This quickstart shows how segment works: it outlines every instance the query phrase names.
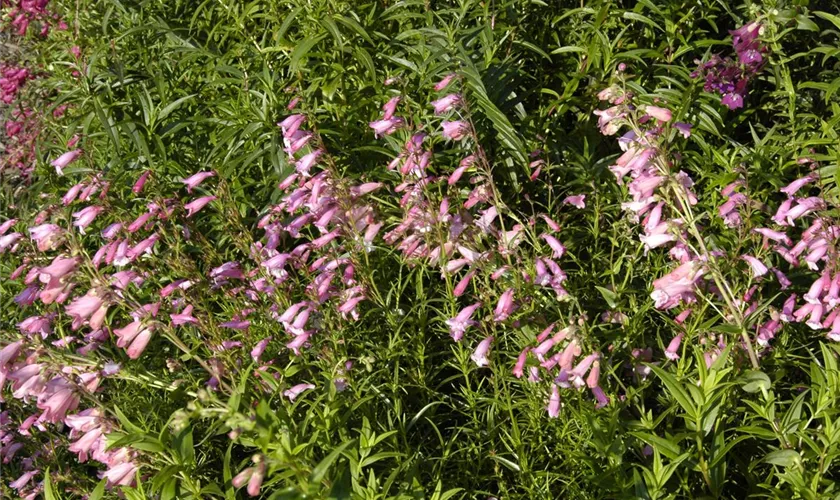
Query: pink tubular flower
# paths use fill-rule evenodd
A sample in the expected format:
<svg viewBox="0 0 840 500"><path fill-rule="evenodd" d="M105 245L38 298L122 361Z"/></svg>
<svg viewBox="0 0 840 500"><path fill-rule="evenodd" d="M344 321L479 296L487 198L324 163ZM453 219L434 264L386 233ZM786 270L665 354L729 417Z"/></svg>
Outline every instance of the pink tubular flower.
<svg viewBox="0 0 840 500"><path fill-rule="evenodd" d="M390 117L392 118L377 120L369 123L369 125L374 131L377 138L384 135L389 135L403 127L405 124L405 120L399 117Z"/></svg>
<svg viewBox="0 0 840 500"><path fill-rule="evenodd" d="M434 86L434 91L440 91L446 88L450 84L453 79L457 77L457 74L451 73L446 76Z"/></svg>
<svg viewBox="0 0 840 500"><path fill-rule="evenodd" d="M454 121L446 121L442 123L443 131L443 137L450 140L459 141L465 138L469 134L470 128L468 123L460 120Z"/></svg>
<svg viewBox="0 0 840 500"><path fill-rule="evenodd" d="M143 172L135 183L132 188L132 193L138 194L142 191L144 186L148 179L151 174L151 170L147 170Z"/></svg>
<svg viewBox="0 0 840 500"><path fill-rule="evenodd" d="M585 208L585 201L586 195L582 194L580 195L576 195L568 196L563 200L562 204L570 204L574 206L579 209Z"/></svg>
<svg viewBox="0 0 840 500"><path fill-rule="evenodd" d="M434 108L434 115L441 115L451 110L456 106L458 106L461 102L461 96L458 94L450 94L442 98L434 101L430 103Z"/></svg>
<svg viewBox="0 0 840 500"><path fill-rule="evenodd" d="M660 107L656 106L645 106L645 112L649 115L661 121L666 122L670 121L672 119L672 115L671 111L665 108Z"/></svg>
<svg viewBox="0 0 840 500"><path fill-rule="evenodd" d="M289 400L293 402L301 393L307 390L315 389L315 385L307 383L302 383L294 386L284 391L283 395L289 398Z"/></svg>
<svg viewBox="0 0 840 500"><path fill-rule="evenodd" d="M130 462L122 462L109 468L103 475L102 477L106 479L109 486L130 486L134 484L135 476L138 468L134 463L129 461Z"/></svg>
<svg viewBox="0 0 840 500"><path fill-rule="evenodd" d="M541 236L553 250L553 255L556 259L560 259L565 253L566 249L556 238L551 235L547 234L542 234Z"/></svg>
<svg viewBox="0 0 840 500"><path fill-rule="evenodd" d="M557 418L559 415L561 405L560 400L559 390L557 384L552 384L551 394L548 402L547 410L549 418Z"/></svg>
<svg viewBox="0 0 840 500"><path fill-rule="evenodd" d="M54 166L58 175L63 175L63 169L67 167L71 163L77 159L82 153L82 149L77 149L65 153L61 155L56 159L51 162L51 165Z"/></svg>
<svg viewBox="0 0 840 500"><path fill-rule="evenodd" d="M489 336L480 342L471 356L471 359L475 362L478 367L483 367L488 365L489 363L488 355L490 351L490 346L494 340L494 336Z"/></svg>
<svg viewBox="0 0 840 500"><path fill-rule="evenodd" d="M73 223L74 226L78 227L81 234L85 234L85 228L90 225L99 213L105 208L97 206L89 206L78 212L73 213L73 218L76 219Z"/></svg>
<svg viewBox="0 0 840 500"><path fill-rule="evenodd" d="M30 238L37 243L37 247L39 251L48 251L56 248L63 238L64 234L64 230L55 224L43 224L29 228Z"/></svg>
<svg viewBox="0 0 840 500"><path fill-rule="evenodd" d="M198 319L192 316L193 306L188 304L180 313L174 314L170 314L170 318L172 322L173 326L178 326L186 324L198 324Z"/></svg>
<svg viewBox="0 0 840 500"><path fill-rule="evenodd" d="M383 105L382 109L384 113L383 120L390 120L394 115L396 111L396 108L399 103L401 99L399 96L395 96L388 101L385 105Z"/></svg>
<svg viewBox="0 0 840 500"><path fill-rule="evenodd" d="M461 340L467 328L478 323L470 318L481 305L480 301L462 309L455 317L445 321L446 325L450 327L450 335L452 336L453 340L457 342Z"/></svg>
<svg viewBox="0 0 840 500"><path fill-rule="evenodd" d="M516 378L521 378L524 374L524 370L528 355L531 350L531 347L526 347L520 354L517 359L515 366L512 372Z"/></svg>
<svg viewBox="0 0 840 500"><path fill-rule="evenodd" d="M768 269L761 261L754 257L749 255L743 255L740 257L749 264L753 274L753 277L756 278L763 276L768 272Z"/></svg>
<svg viewBox="0 0 840 500"><path fill-rule="evenodd" d="M184 207L187 211L187 217L190 217L199 211L212 201L216 200L218 198L215 196L205 196L196 199L193 201L185 205Z"/></svg>
<svg viewBox="0 0 840 500"><path fill-rule="evenodd" d="M760 234L770 240L777 242L782 243L789 246L793 244L791 240L784 232L777 231L767 228L757 228L753 230L756 233Z"/></svg>
<svg viewBox="0 0 840 500"><path fill-rule="evenodd" d="M187 192L191 193L193 189L203 182L206 178L212 177L216 175L212 170L208 172L199 172L181 181L183 183L187 186Z"/></svg>
<svg viewBox="0 0 840 500"><path fill-rule="evenodd" d="M240 488L247 483L247 487L246 490L249 496L254 497L259 495L260 490L266 471L266 464L261 460L255 467L250 467L245 469L232 479L232 483L235 488Z"/></svg>
<svg viewBox="0 0 840 500"><path fill-rule="evenodd" d="M514 291L511 287L503 293L500 298L494 311L494 321L501 322L507 319L514 310L513 297L514 299Z"/></svg>
<svg viewBox="0 0 840 500"><path fill-rule="evenodd" d="M85 295L76 299L66 307L66 313L73 317L72 329L76 330L81 327L85 320L89 320L90 327L95 331L102 327L108 307L108 303L100 296L96 289L92 289Z"/></svg>
<svg viewBox="0 0 840 500"><path fill-rule="evenodd" d="M665 355L667 359L674 361L679 359L679 355L678 353L683 336L683 333L680 333L673 338L670 342L665 350Z"/></svg>

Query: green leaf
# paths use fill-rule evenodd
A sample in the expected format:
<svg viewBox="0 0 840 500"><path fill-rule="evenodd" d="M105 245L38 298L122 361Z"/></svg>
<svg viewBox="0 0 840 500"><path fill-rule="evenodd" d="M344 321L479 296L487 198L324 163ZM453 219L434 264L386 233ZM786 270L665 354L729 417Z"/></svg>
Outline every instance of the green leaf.
<svg viewBox="0 0 840 500"><path fill-rule="evenodd" d="M317 36L308 38L298 44L292 53L289 63L289 70L293 73L298 71L302 59L307 55L310 50L327 36L327 34L322 34Z"/></svg>
<svg viewBox="0 0 840 500"><path fill-rule="evenodd" d="M103 478L97 485L95 489L92 491L88 497L88 500L100 500L104 496L107 480Z"/></svg>
<svg viewBox="0 0 840 500"><path fill-rule="evenodd" d="M762 461L768 463L785 467L789 467L796 463L800 460L800 455L797 451L791 450L777 450L767 454Z"/></svg>
<svg viewBox="0 0 840 500"><path fill-rule="evenodd" d="M771 386L771 382L768 376L763 372L755 370L749 370L740 378L741 386L745 392L752 393L769 390Z"/></svg>
<svg viewBox="0 0 840 500"><path fill-rule="evenodd" d="M600 286L596 286L596 288L601 294L611 309L613 309L617 306L616 300L617 296L615 292Z"/></svg>
<svg viewBox="0 0 840 500"><path fill-rule="evenodd" d="M354 443L357 440L353 439L345 442L340 445L324 458L312 471L310 479L310 482L320 484L323 480L329 468L347 447Z"/></svg>
<svg viewBox="0 0 840 500"><path fill-rule="evenodd" d="M681 383L677 381L675 377L658 366L651 364L646 364L662 381L668 390L668 392L679 404L692 420L696 419L696 410L693 405L687 392L683 388Z"/></svg>
<svg viewBox="0 0 840 500"><path fill-rule="evenodd" d="M650 433L642 432L630 432L630 434L638 438L667 457L673 460L678 458L681 454L681 450L678 444L668 439L662 438Z"/></svg>

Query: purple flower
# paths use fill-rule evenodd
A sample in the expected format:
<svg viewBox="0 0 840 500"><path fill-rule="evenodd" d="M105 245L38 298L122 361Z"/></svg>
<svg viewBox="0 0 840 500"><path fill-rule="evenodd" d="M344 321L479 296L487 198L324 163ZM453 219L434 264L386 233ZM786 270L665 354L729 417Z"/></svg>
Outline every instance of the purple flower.
<svg viewBox="0 0 840 500"><path fill-rule="evenodd" d="M315 385L307 383L301 383L303 384L298 384L284 391L283 395L289 398L289 400L293 402L301 393L307 390L315 389Z"/></svg>
<svg viewBox="0 0 840 500"><path fill-rule="evenodd" d="M457 342L461 340L467 328L477 324L477 322L471 319L473 313L481 306L481 302L477 302L463 309L453 318L446 320L446 324L450 329L450 334L455 341Z"/></svg>
<svg viewBox="0 0 840 500"><path fill-rule="evenodd" d="M75 161L82 153L82 149L77 149L75 150L69 151L61 155L56 159L51 162L51 165L54 166L58 175L63 175L63 169L67 167L71 163Z"/></svg>

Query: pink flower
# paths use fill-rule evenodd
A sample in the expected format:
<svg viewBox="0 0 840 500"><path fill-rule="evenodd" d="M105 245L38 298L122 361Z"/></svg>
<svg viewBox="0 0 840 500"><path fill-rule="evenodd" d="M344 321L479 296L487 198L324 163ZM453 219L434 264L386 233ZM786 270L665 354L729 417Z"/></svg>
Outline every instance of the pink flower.
<svg viewBox="0 0 840 500"><path fill-rule="evenodd" d="M469 124L463 121L458 120L454 121L446 121L442 123L443 131L443 137L447 139L458 141L462 140L469 134L470 130Z"/></svg>
<svg viewBox="0 0 840 500"><path fill-rule="evenodd" d="M102 477L106 479L109 486L132 486L134 482L136 473L139 468L132 462L123 462L109 468L103 475Z"/></svg>
<svg viewBox="0 0 840 500"><path fill-rule="evenodd" d="M506 320L514 310L513 297L514 299L514 291L511 287L503 293L500 298L494 311L494 321L499 322Z"/></svg>
<svg viewBox="0 0 840 500"><path fill-rule="evenodd" d="M468 327L476 325L478 323L470 318L481 305L480 301L462 309L454 318L446 320L446 324L450 329L450 334L454 341L458 342L462 339L465 332Z"/></svg>
<svg viewBox="0 0 840 500"><path fill-rule="evenodd" d="M46 399L37 403L38 408L45 410L39 420L52 423L57 423L64 420L65 416L68 411L73 411L79 405L79 396L69 387L65 387L59 389Z"/></svg>
<svg viewBox="0 0 840 500"><path fill-rule="evenodd" d="M178 326L186 324L198 324L198 319L192 316L193 305L187 305L180 313L174 314L170 314L170 316L173 326Z"/></svg>
<svg viewBox="0 0 840 500"><path fill-rule="evenodd" d="M216 175L212 170L208 172L199 172L181 181L183 183L187 186L187 191L189 193L206 179L212 177Z"/></svg>
<svg viewBox="0 0 840 500"><path fill-rule="evenodd" d="M22 234L15 232L4 236L0 236L0 254L4 253L7 249L11 249L13 253L17 247L17 243L23 236Z"/></svg>
<svg viewBox="0 0 840 500"><path fill-rule="evenodd" d="M272 337L267 337L256 344L254 348L249 352L254 362L258 362L263 353L272 339Z"/></svg>
<svg viewBox="0 0 840 500"><path fill-rule="evenodd" d="M793 197L802 187L816 180L816 178L812 173L806 176L796 180L780 190L780 192L787 194L789 197Z"/></svg>
<svg viewBox="0 0 840 500"><path fill-rule="evenodd" d="M490 346L494 340L494 336L489 336L480 342L473 353L472 352L471 358L476 364L479 367L487 366L489 363L488 355L490 351Z"/></svg>
<svg viewBox="0 0 840 500"><path fill-rule="evenodd" d="M645 112L649 115L661 121L666 122L670 121L672 119L672 115L671 111L665 108L660 107L656 106L645 106Z"/></svg>
<svg viewBox="0 0 840 500"><path fill-rule="evenodd" d="M398 117L390 117L392 118L377 120L369 123L369 125L374 131L377 138L384 135L389 135L401 128L405 125L405 120Z"/></svg>
<svg viewBox="0 0 840 500"><path fill-rule="evenodd" d="M457 74L451 73L446 76L434 86L434 91L440 91L446 88L450 83L453 79L457 77Z"/></svg>
<svg viewBox="0 0 840 500"><path fill-rule="evenodd" d="M542 234L541 238L545 240L552 249L553 251L553 255L556 259L560 259L565 253L566 249L557 239L552 236L548 234Z"/></svg>
<svg viewBox="0 0 840 500"><path fill-rule="evenodd" d="M434 115L441 115L451 110L456 106L458 106L461 102L461 96L458 94L450 94L442 98L434 101L430 103L434 108Z"/></svg>
<svg viewBox="0 0 840 500"><path fill-rule="evenodd" d="M308 153L299 159L295 164L296 169L299 174L305 177L309 177L311 168L317 163L318 159L325 151L318 149Z"/></svg>
<svg viewBox="0 0 840 500"><path fill-rule="evenodd" d="M683 336L681 332L673 338L665 350L665 355L667 359L674 361L679 359L679 355L678 353Z"/></svg>
<svg viewBox="0 0 840 500"><path fill-rule="evenodd" d="M266 472L266 466L263 461L259 461L255 467L250 467L245 469L232 479L232 483L235 488L240 488L247 483L246 491L250 497L259 496L260 489Z"/></svg>
<svg viewBox="0 0 840 500"><path fill-rule="evenodd" d="M109 304L101 297L96 289L91 289L87 294L76 299L66 307L66 313L73 317L72 329L77 330L88 318L91 329L96 330L102 327Z"/></svg>
<svg viewBox="0 0 840 500"><path fill-rule="evenodd" d="M749 264L753 274L753 277L756 278L760 277L764 275L768 272L768 268L759 260L752 256L747 255L743 255L740 257Z"/></svg>
<svg viewBox="0 0 840 500"><path fill-rule="evenodd" d="M135 183L132 188L132 193L138 194L142 191L144 186L148 179L151 174L151 170L147 170L143 172Z"/></svg>
<svg viewBox="0 0 840 500"><path fill-rule="evenodd" d="M284 391L283 395L289 398L289 400L293 402L301 393L307 390L315 389L315 385L307 383L301 383L303 384L298 384Z"/></svg>
<svg viewBox="0 0 840 500"><path fill-rule="evenodd" d="M674 126L682 135L685 138L689 138L691 134L692 125L687 123L679 122L675 122Z"/></svg>
<svg viewBox="0 0 840 500"><path fill-rule="evenodd" d="M44 224L29 228L30 238L37 243L37 247L39 251L48 251L56 248L62 240L64 235L64 230L54 224Z"/></svg>
<svg viewBox="0 0 840 500"><path fill-rule="evenodd" d="M114 330L114 334L118 337L117 346L125 349L130 359L136 359L140 357L151 339L152 329L144 325L141 321L136 320L122 328Z"/></svg>
<svg viewBox="0 0 840 500"><path fill-rule="evenodd" d="M91 224L96 217L105 208L97 206L88 206L80 211L73 213L73 218L76 219L73 223L74 226L78 227L81 234L85 234L85 228Z"/></svg>
<svg viewBox="0 0 840 500"><path fill-rule="evenodd" d="M793 244L791 240L784 232L777 231L767 228L757 228L753 230L756 233L760 234L770 240L777 242L782 243L789 246Z"/></svg>
<svg viewBox="0 0 840 500"><path fill-rule="evenodd" d="M205 196L196 199L189 203L184 206L187 211L187 217L191 217L203 208L209 203L217 199L217 196Z"/></svg>
<svg viewBox="0 0 840 500"><path fill-rule="evenodd" d="M382 108L384 113L383 120L390 120L393 116L395 114L396 108L399 103L401 99L399 96L397 96L390 99Z"/></svg>
<svg viewBox="0 0 840 500"><path fill-rule="evenodd" d="M561 405L559 391L557 384L552 384L551 394L549 400L547 411L550 418L557 418L559 415Z"/></svg>
<svg viewBox="0 0 840 500"><path fill-rule="evenodd" d="M570 204L574 206L579 209L585 208L585 201L586 195L580 194L582 195L576 195L568 196L563 200L562 204Z"/></svg>
<svg viewBox="0 0 840 500"><path fill-rule="evenodd" d="M295 134L306 119L304 115L300 114L294 114L286 118L282 121L278 123L282 130L285 138L290 138Z"/></svg>
<svg viewBox="0 0 840 500"><path fill-rule="evenodd" d="M70 151L63 154L56 159L51 162L51 165L54 166L58 175L63 175L63 169L67 167L71 163L77 159L82 153L82 149L76 149L71 151Z"/></svg>
<svg viewBox="0 0 840 500"><path fill-rule="evenodd" d="M527 361L528 354L531 350L531 347L526 347L520 354L517 359L515 366L512 372L516 378L520 378L524 375L524 371L525 365Z"/></svg>

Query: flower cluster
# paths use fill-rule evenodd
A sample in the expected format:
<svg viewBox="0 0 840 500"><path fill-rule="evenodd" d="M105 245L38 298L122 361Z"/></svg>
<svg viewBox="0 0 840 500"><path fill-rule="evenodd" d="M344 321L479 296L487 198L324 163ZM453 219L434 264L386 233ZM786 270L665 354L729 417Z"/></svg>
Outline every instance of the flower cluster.
<svg viewBox="0 0 840 500"><path fill-rule="evenodd" d="M731 32L733 39L733 47L737 55L737 60L715 54L706 62L699 63L698 69L691 74L693 78L704 77L704 90L708 92L718 92L722 97L721 102L731 110L742 108L748 93L749 82L760 72L764 65L767 48L758 38L761 31L761 24L753 21Z"/></svg>
<svg viewBox="0 0 840 500"><path fill-rule="evenodd" d="M5 8L9 9L6 14L7 18L11 20L9 24L15 31L17 35L21 36L25 35L30 25L38 26L38 31L41 36L46 36L49 32L50 28L53 26L60 30L68 29L66 23L56 14L50 12L47 8L50 0L0 0L0 9ZM5 27L0 23L0 32Z"/></svg>

